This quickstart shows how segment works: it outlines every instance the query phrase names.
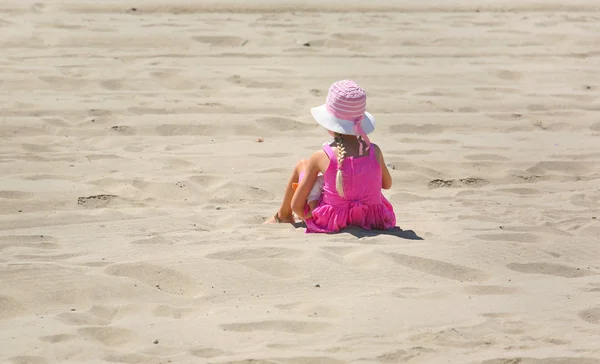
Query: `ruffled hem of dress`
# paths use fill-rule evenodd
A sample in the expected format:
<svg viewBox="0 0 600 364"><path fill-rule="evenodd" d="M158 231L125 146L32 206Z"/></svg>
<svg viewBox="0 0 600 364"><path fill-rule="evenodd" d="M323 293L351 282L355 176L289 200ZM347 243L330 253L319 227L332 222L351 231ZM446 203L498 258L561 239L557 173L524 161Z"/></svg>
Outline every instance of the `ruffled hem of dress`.
<svg viewBox="0 0 600 364"><path fill-rule="evenodd" d="M396 220L392 205L388 201L384 199L381 204L366 206L365 212L360 221L350 221L351 207L344 207L334 206L326 204L319 206L312 211L312 218L306 220L306 233L334 233L351 226L356 226L368 230L385 230L396 226Z"/></svg>

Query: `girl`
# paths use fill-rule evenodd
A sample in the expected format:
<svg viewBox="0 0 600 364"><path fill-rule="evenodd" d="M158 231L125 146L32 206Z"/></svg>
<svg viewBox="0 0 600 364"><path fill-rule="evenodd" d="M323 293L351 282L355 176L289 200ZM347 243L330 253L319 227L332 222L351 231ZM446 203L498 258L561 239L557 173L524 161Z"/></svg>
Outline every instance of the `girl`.
<svg viewBox="0 0 600 364"><path fill-rule="evenodd" d="M307 232L333 233L350 226L356 226L366 229L386 229L395 227L396 221L395 214L392 206L382 194L381 189L391 189L392 181L381 151L377 145L371 144L367 135L375 130L375 121L372 115L366 111L366 92L353 81L345 80L332 83L325 104L311 109L314 119L327 130L334 141L313 154L308 161L302 160L296 166L288 183L280 210L266 223L295 223L293 212L306 223ZM323 174L323 191L314 210L307 205L307 199L313 188L320 172Z"/></svg>

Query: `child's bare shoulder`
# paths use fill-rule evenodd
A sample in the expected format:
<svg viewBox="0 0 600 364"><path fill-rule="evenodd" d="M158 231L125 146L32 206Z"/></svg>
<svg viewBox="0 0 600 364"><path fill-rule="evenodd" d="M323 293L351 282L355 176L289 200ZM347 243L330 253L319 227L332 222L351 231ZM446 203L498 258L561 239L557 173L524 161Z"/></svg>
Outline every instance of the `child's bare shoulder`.
<svg viewBox="0 0 600 364"><path fill-rule="evenodd" d="M383 158L383 154L379 146L373 143L371 143L371 147L373 147L373 149L376 154L377 160L381 162Z"/></svg>
<svg viewBox="0 0 600 364"><path fill-rule="evenodd" d="M371 143L371 145L374 149L377 154L380 155L382 154L382 152L380 148L377 144L373 143Z"/></svg>
<svg viewBox="0 0 600 364"><path fill-rule="evenodd" d="M314 166L314 167L322 172L327 169L327 168L329 164L329 159L326 152L322 149L317 151L312 154L309 160L309 166Z"/></svg>
<svg viewBox="0 0 600 364"><path fill-rule="evenodd" d="M327 156L326 152L322 149L321 149L314 152L313 153L310 158L310 160L312 160L316 161L320 160L324 157L328 157Z"/></svg>

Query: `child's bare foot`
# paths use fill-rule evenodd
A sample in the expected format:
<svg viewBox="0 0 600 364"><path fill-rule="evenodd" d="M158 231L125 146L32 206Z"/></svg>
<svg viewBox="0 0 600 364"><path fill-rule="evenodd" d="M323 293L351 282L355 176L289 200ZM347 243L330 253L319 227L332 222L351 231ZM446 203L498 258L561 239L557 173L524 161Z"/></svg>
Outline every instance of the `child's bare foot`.
<svg viewBox="0 0 600 364"><path fill-rule="evenodd" d="M292 224L296 222L293 216L294 215L285 216L281 216L279 212L278 211L275 215L265 221L264 224L283 223L290 223Z"/></svg>

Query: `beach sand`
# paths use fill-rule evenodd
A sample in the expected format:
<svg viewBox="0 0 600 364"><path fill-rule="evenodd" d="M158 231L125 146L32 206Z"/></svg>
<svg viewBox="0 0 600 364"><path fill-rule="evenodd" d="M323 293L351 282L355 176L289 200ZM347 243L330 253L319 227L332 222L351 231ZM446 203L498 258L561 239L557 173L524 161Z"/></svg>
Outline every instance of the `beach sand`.
<svg viewBox="0 0 600 364"><path fill-rule="evenodd" d="M600 364L600 7L598 1L347 1L296 1L282 5L275 1L175 2L152 0L141 2L73 0L65 1L4 1L0 10L0 364L89 363L283 363L453 363ZM260 224L276 211L294 163L316 151L329 136L310 117L310 107L323 103L330 84L339 79L353 79L368 91L368 109L378 120L371 140L381 146L395 183L385 194L394 205L400 230L381 233L352 230L334 235L306 234L301 226Z"/></svg>

